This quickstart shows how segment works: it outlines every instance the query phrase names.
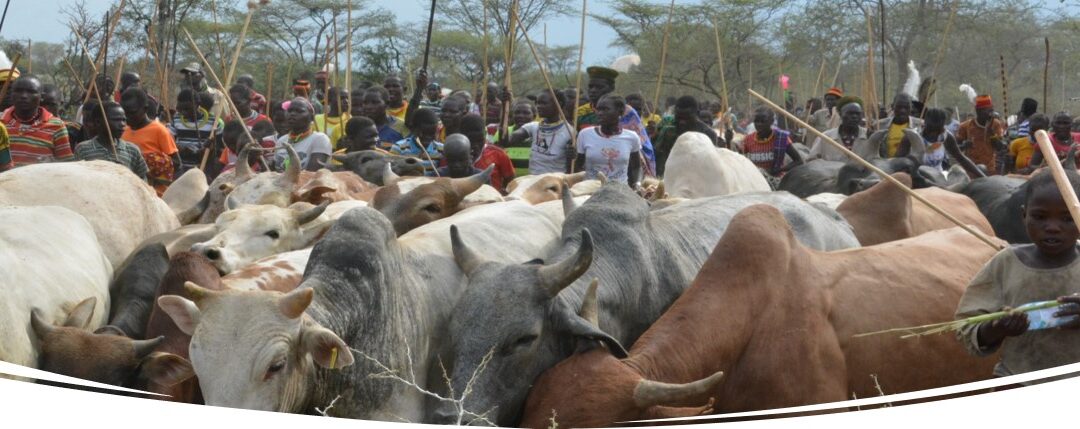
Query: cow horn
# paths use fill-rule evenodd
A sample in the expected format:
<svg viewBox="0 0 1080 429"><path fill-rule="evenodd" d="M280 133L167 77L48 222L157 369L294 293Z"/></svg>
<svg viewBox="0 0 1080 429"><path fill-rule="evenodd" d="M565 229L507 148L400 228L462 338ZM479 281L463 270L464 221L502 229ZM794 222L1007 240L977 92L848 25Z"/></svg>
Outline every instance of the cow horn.
<svg viewBox="0 0 1080 429"><path fill-rule="evenodd" d="M451 225L450 229L452 248L454 259L460 269L466 274L471 273L483 260L477 255L465 244L460 235L459 228L455 225Z"/></svg>
<svg viewBox="0 0 1080 429"><path fill-rule="evenodd" d="M132 343L136 359L141 359L147 356L155 350L164 340L164 336L159 336L153 339L143 340L133 340Z"/></svg>
<svg viewBox="0 0 1080 429"><path fill-rule="evenodd" d="M587 271L592 262L593 250L593 244L590 232L584 228L581 233L581 240L578 250L570 257L552 265L539 268L540 286L545 289L552 298L558 295L560 291L569 285Z"/></svg>
<svg viewBox="0 0 1080 429"><path fill-rule="evenodd" d="M197 204L177 214L177 218L181 225L185 225L193 223L202 215L209 206L211 195L209 189L204 194L204 195Z"/></svg>
<svg viewBox="0 0 1080 429"><path fill-rule="evenodd" d="M567 216L578 207L577 203L574 201L572 193L569 185L564 181L562 187L561 194L562 204L564 212L564 217Z"/></svg>
<svg viewBox="0 0 1080 429"><path fill-rule="evenodd" d="M234 171L234 178L241 178L248 179L254 176L255 173L252 170L248 161L251 151L255 148L253 144L248 144L241 149L237 157L236 165Z"/></svg>
<svg viewBox="0 0 1080 429"><path fill-rule="evenodd" d="M591 282L582 302L579 312L579 316L586 320L599 329L598 300L597 296L598 284L598 279L594 278Z"/></svg>
<svg viewBox="0 0 1080 429"><path fill-rule="evenodd" d="M226 199L226 210L234 210L240 207L241 204L238 202L234 195L230 194Z"/></svg>
<svg viewBox="0 0 1080 429"><path fill-rule="evenodd" d="M565 181L572 186L577 184L585 180L585 172L576 172L578 173L569 174L565 176Z"/></svg>
<svg viewBox="0 0 1080 429"><path fill-rule="evenodd" d="M193 302L197 305L207 298L212 296L217 292L213 290L204 288L191 281L185 281L184 288L191 300Z"/></svg>
<svg viewBox="0 0 1080 429"><path fill-rule="evenodd" d="M392 186L397 183L398 180L400 180L400 176L393 172L391 162L387 161L385 165L382 178L383 186Z"/></svg>
<svg viewBox="0 0 1080 429"><path fill-rule="evenodd" d="M455 179L451 179L451 186L455 193L461 198L463 198L479 189L483 185L489 183L490 177L493 171L494 165L489 165L484 171L475 175L465 178Z"/></svg>
<svg viewBox="0 0 1080 429"><path fill-rule="evenodd" d="M329 201L322 201L319 205L304 211L294 211L298 225L304 225L314 220L324 213L330 203Z"/></svg>
<svg viewBox="0 0 1080 429"><path fill-rule="evenodd" d="M723 372L718 372L706 378L685 384L670 384L644 379L640 380L634 390L634 403L639 408L647 408L653 406L670 404L692 399L713 390L723 377Z"/></svg>
<svg viewBox="0 0 1080 429"><path fill-rule="evenodd" d="M75 305L69 313L64 323L64 326L85 329L89 326L90 321L93 316L97 301L97 297L88 297Z"/></svg>
<svg viewBox="0 0 1080 429"><path fill-rule="evenodd" d="M300 166L301 161L297 153L291 144L287 143L283 143L288 155L289 162L285 171L278 179L278 184L284 186L294 186L299 183L301 170Z"/></svg>
<svg viewBox="0 0 1080 429"><path fill-rule="evenodd" d="M597 180L602 184L600 185L604 185L607 183L608 179L606 175L602 172L597 172L596 179Z"/></svg>
<svg viewBox="0 0 1080 429"><path fill-rule="evenodd" d="M31 326L39 338L45 337L55 329L51 324L42 319L39 310L35 308L31 310Z"/></svg>
<svg viewBox="0 0 1080 429"><path fill-rule="evenodd" d="M314 290L309 287L297 289L283 296L278 302L278 306L283 315L290 319L296 319L303 315L306 310L313 300Z"/></svg>

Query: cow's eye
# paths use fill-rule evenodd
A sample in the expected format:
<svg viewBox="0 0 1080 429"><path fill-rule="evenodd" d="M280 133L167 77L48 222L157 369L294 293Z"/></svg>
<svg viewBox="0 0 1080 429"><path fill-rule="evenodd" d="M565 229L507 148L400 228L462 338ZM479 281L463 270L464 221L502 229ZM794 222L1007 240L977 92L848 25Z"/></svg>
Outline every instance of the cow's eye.
<svg viewBox="0 0 1080 429"><path fill-rule="evenodd" d="M277 230L272 230L265 233L266 236L274 240L276 240L279 238L279 234Z"/></svg>
<svg viewBox="0 0 1080 429"><path fill-rule="evenodd" d="M434 204L429 204L423 207L423 210L433 213L441 213L440 207L436 204L432 203Z"/></svg>
<svg viewBox="0 0 1080 429"><path fill-rule="evenodd" d="M559 186L553 185L548 188L548 191L555 193L559 193L559 190L560 192Z"/></svg>
<svg viewBox="0 0 1080 429"><path fill-rule="evenodd" d="M537 335L529 334L530 335L525 335L518 338L511 344L508 351L515 351L522 348L530 346L538 337Z"/></svg>
<svg viewBox="0 0 1080 429"><path fill-rule="evenodd" d="M266 372L265 379L269 379L280 372L285 368L286 362L283 360L279 361L276 361L268 367Z"/></svg>

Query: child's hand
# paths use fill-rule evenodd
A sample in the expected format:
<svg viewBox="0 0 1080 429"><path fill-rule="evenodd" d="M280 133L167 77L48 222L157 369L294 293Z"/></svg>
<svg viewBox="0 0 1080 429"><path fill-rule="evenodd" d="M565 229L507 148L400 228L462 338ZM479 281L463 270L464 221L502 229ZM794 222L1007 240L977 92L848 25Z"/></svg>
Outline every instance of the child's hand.
<svg viewBox="0 0 1080 429"><path fill-rule="evenodd" d="M1073 317L1073 320L1059 327L1061 329L1076 329L1080 328L1080 315L1080 296L1076 295L1072 295L1058 298L1058 302L1062 304L1072 304L1055 313L1054 312L1054 317L1062 318L1065 317Z"/></svg>
<svg viewBox="0 0 1080 429"><path fill-rule="evenodd" d="M1013 313L1002 318L983 324L980 328L978 334L980 343L986 346L1000 344L1007 337L1020 335L1027 331L1029 322L1026 313Z"/></svg>

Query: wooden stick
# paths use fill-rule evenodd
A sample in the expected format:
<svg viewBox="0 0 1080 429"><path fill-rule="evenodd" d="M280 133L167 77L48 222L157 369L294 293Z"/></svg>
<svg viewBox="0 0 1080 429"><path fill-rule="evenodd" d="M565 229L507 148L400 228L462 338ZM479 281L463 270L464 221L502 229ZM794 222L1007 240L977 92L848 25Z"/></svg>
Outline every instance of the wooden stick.
<svg viewBox="0 0 1080 429"><path fill-rule="evenodd" d="M551 83L549 76L546 70L545 64L543 64L540 56L530 38L527 31L522 31L522 32L537 65L540 70L545 83L551 94L553 102L557 102L557 98L555 94L555 89ZM569 123L561 106L558 109L560 119L567 128ZM576 133L571 131L571 147L574 148L576 154ZM513 18L518 21L518 25L524 28L524 27L520 22L520 18L514 13Z"/></svg>
<svg viewBox="0 0 1080 429"><path fill-rule="evenodd" d="M293 63L291 60L288 65L285 86L284 99L289 99L289 92L292 86L292 77Z"/></svg>
<svg viewBox="0 0 1080 429"><path fill-rule="evenodd" d="M1046 164L1050 167L1053 177L1075 223L1080 221L1080 203L1074 190L1051 144L1048 134L1044 130L1040 130L1035 133L1035 137ZM1075 166L1070 166L1070 168L1075 168Z"/></svg>
<svg viewBox="0 0 1080 429"><path fill-rule="evenodd" d="M576 74L575 97L573 107L573 127L571 131L572 139L572 152L570 170L568 173L574 173L576 166L576 141L578 132L579 120L577 112L580 104L581 86L583 75L583 59L587 13L587 0L582 0L582 11L579 46L579 51Z"/></svg>
<svg viewBox="0 0 1080 429"><path fill-rule="evenodd" d="M273 87L274 65L273 61L267 65L267 82L266 97L273 98L272 91ZM264 108L265 111L264 114L269 115L270 113L270 99L267 99Z"/></svg>
<svg viewBox="0 0 1080 429"><path fill-rule="evenodd" d="M931 77L935 82L931 84L936 87L936 82L939 80L937 74L939 65L943 58L944 52L947 45L947 40L953 26L954 19L957 13L959 5L959 0L953 0L950 13L944 33L936 54L933 70ZM922 100L924 105L930 100ZM923 112L924 114L926 109L925 108Z"/></svg>
<svg viewBox="0 0 1080 429"><path fill-rule="evenodd" d="M874 58L874 45L872 25L872 20L868 11L864 11L866 22L866 26L868 38L867 75L866 88L865 92L868 96L867 98L872 107L871 114L873 129L877 129L877 122L879 118L879 111L878 104L879 100L876 99L876 88Z"/></svg>
<svg viewBox="0 0 1080 429"><path fill-rule="evenodd" d="M220 65L220 70L224 73L228 70L225 61L225 51L220 39L221 30L218 19L217 14L216 0L211 0L210 7L211 5L212 19L214 27L214 36L218 54L218 58Z"/></svg>
<svg viewBox="0 0 1080 429"><path fill-rule="evenodd" d="M912 190L887 173L871 163L865 160L828 136L807 124L797 117L759 94L751 89L749 92L752 97L756 98L776 112L784 116L818 137L823 141L839 150L853 160L879 175L882 179L890 182L901 189L915 199L921 202L936 212L993 248L997 250L1004 248L990 237L966 224Z"/></svg>
<svg viewBox="0 0 1080 429"><path fill-rule="evenodd" d="M352 37L353 31L351 15L352 9L352 0L347 0L347 19L346 28L348 32L346 39L346 52L347 62L344 79L346 90L350 97L352 92L351 79L352 53ZM350 106L351 104L351 97L350 99Z"/></svg>
<svg viewBox="0 0 1080 429"><path fill-rule="evenodd" d="M114 82L116 87L119 88L120 84L120 80L126 61L126 56L121 56L116 68L115 77ZM113 94L109 94L109 97L112 98Z"/></svg>
<svg viewBox="0 0 1080 429"><path fill-rule="evenodd" d="M838 77L842 68L844 57L845 56L841 55L837 63L837 67L832 79L830 87L836 87L837 83Z"/></svg>
<svg viewBox="0 0 1080 429"><path fill-rule="evenodd" d="M662 41L661 52L661 57L658 77L656 87L654 94L653 106L659 106L659 100L666 63L667 47L670 34L671 23L673 18L675 5L675 0L672 0L669 7L667 23L666 23Z"/></svg>
<svg viewBox="0 0 1080 429"><path fill-rule="evenodd" d="M117 146L117 142L106 122L104 127L112 143L111 148L115 159L119 162L116 146ZM107 122L107 114L104 105L103 99L101 95L101 91L93 91L98 101L101 115L103 120ZM76 35L76 39L79 43L85 54L89 56L88 50L84 42ZM98 75L98 69L95 64L91 63L91 67L95 77ZM92 83L90 87L94 87Z"/></svg>
<svg viewBox="0 0 1080 429"><path fill-rule="evenodd" d="M822 80L823 80L825 68L825 61L822 61L818 76L813 87L808 96L814 96L820 92Z"/></svg>
<svg viewBox="0 0 1080 429"><path fill-rule="evenodd" d="M488 90L490 69L488 47L489 42L488 17L488 0L482 0L483 16L482 26L483 30L482 55L482 73L483 73L481 86L481 116L486 130L488 115Z"/></svg>
<svg viewBox="0 0 1080 429"><path fill-rule="evenodd" d="M999 54L1000 62L1001 74L1003 97L1003 107L1006 117L1009 111L1008 106L1008 84L1004 56Z"/></svg>
<svg viewBox="0 0 1080 429"><path fill-rule="evenodd" d="M507 43L505 54L506 54L504 80L504 85L507 90L512 90L512 71L514 42L516 38L516 19L514 19L517 9L517 0L515 0L511 3L509 29ZM508 134L508 129L511 106L509 101L502 106L502 117L500 123L500 135Z"/></svg>
<svg viewBox="0 0 1080 429"><path fill-rule="evenodd" d="M0 88L0 100L4 100L8 91L10 84L16 79L7 79ZM16 69L21 59L21 53L16 53L10 70L11 70L12 74Z"/></svg>
<svg viewBox="0 0 1080 429"><path fill-rule="evenodd" d="M713 22L713 26L718 59L719 72L722 86L722 103L721 115L726 115L729 104L728 92L725 75L721 40L719 30L715 20ZM654 106L659 106L654 104Z"/></svg>
<svg viewBox="0 0 1080 429"><path fill-rule="evenodd" d="M194 41L192 37L185 27L183 29L184 33L191 47L196 53L199 58L206 67L215 82L221 90L227 92L227 90L203 54ZM242 118L236 107L232 102L231 97L224 97L228 110L234 118ZM247 127L241 127L251 142L257 142Z"/></svg>
<svg viewBox="0 0 1080 429"><path fill-rule="evenodd" d="M112 34L116 27L121 15L120 15L127 0L121 0L113 17L108 24L104 40L106 49ZM97 72L98 66L101 62L106 60L105 55L105 49L102 49L98 54L93 63L94 76L89 85L89 89L83 100L84 105L88 100L89 102L90 92L96 89ZM88 51L84 49L84 56L91 57ZM73 29L72 33L78 37L78 33Z"/></svg>
<svg viewBox="0 0 1080 429"><path fill-rule="evenodd" d="M1048 108L1047 106L1049 101L1048 96L1048 74L1050 59L1050 43L1048 37L1044 37L1045 49L1045 60L1043 78L1043 110L1045 114Z"/></svg>
<svg viewBox="0 0 1080 429"><path fill-rule="evenodd" d="M33 45L32 44L32 39L28 39L27 50L27 74L33 74L32 67L32 53L33 53L32 49Z"/></svg>
<svg viewBox="0 0 1080 429"><path fill-rule="evenodd" d="M236 66L238 65L239 56L245 42L246 34L248 30L254 13L258 8L259 2L248 2L248 11L240 34L237 43L228 72L226 75L226 82L233 82L235 75ZM228 91L226 87L222 87L222 91L224 91L226 95L225 99L229 98L227 95Z"/></svg>
<svg viewBox="0 0 1080 429"><path fill-rule="evenodd" d="M71 74L75 81L81 89L85 90L86 88L82 80L76 72L66 57L62 58L62 59L67 68ZM2 96L0 96L0 99L2 99Z"/></svg>
<svg viewBox="0 0 1080 429"><path fill-rule="evenodd" d="M434 20L436 9L436 0L432 0L428 24L427 29L423 59L422 70L426 71L428 66L428 62L432 35L433 29Z"/></svg>

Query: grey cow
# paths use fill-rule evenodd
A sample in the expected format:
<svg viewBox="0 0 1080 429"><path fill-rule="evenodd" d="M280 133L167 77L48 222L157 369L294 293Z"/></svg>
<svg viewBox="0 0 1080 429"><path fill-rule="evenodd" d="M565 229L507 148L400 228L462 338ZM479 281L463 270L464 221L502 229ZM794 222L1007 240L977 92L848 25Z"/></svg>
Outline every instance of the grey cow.
<svg viewBox="0 0 1080 429"><path fill-rule="evenodd" d="M340 417L419 422L428 413L426 399L416 387L377 375L392 372L422 388L436 390L442 378L428 379L429 368L437 371L436 355L451 311L466 281L453 259L449 232L452 222L468 230L467 237L483 247L482 255L511 263L526 261L548 253L558 244L562 213L518 202L491 204L419 227L399 238L390 222L380 212L367 207L348 210L313 248L301 285L289 294L266 291L208 291L190 287L195 302L176 296L162 296L158 302L183 331L192 335L189 355L208 405L288 412L311 412L334 404L327 414ZM519 234L505 234L519 227Z"/></svg>
<svg viewBox="0 0 1080 429"><path fill-rule="evenodd" d="M466 240L454 239L455 258L470 281L451 317L449 354L453 360L452 385L459 392L474 378L467 408L490 413L497 425L508 426L516 424L529 386L539 374L572 354L578 341L602 341L618 354L648 328L690 283L738 210L761 202L779 208L804 244L825 251L859 246L851 229L836 212L815 207L785 192L740 194L688 201L650 213L648 204L623 184L608 184L579 208L571 208L563 225L561 247L548 258L550 265L538 262L516 265L487 261L475 254L476 244ZM590 280L599 278L600 330L576 315ZM454 415L449 406L436 410L435 422L452 423ZM492 354L483 371L476 370L489 350Z"/></svg>

